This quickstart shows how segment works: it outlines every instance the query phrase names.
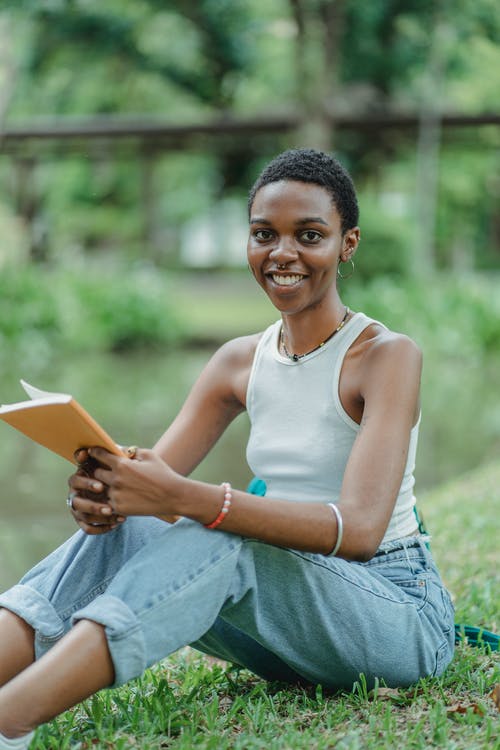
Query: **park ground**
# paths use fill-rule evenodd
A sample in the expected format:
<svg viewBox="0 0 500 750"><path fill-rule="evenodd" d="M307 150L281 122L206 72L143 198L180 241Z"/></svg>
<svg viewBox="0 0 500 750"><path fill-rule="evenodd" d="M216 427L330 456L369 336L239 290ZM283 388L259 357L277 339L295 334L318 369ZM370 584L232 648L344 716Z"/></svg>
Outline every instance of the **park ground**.
<svg viewBox="0 0 500 750"><path fill-rule="evenodd" d="M497 653L460 644L453 661L443 677L425 679L409 689L387 689L382 685L368 692L361 678L350 693L329 695L320 689L310 690L268 684L250 674L185 649L146 673L143 677L118 690L105 691L38 730L32 750L158 750L163 749L182 750L334 750L365 750L444 748L451 750L497 750L500 746L500 659ZM457 622L477 625L498 632L500 624L498 565L498 505L500 498L500 464L485 466L427 493L420 501L432 538L432 548L445 580L454 597Z"/></svg>

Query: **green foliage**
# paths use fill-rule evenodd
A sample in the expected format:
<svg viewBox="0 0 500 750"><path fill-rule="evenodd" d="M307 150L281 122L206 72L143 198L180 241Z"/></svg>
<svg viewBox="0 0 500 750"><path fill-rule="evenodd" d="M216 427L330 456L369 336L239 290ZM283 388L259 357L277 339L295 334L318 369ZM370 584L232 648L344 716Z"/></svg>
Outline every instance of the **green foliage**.
<svg viewBox="0 0 500 750"><path fill-rule="evenodd" d="M355 309L360 309L372 317L381 320L393 330L404 332L416 340L428 352L438 352L448 357L480 356L484 353L497 353L500 345L500 297L498 293L498 277L494 273L489 276L471 275L465 277L436 274L433 278L420 282L409 280L395 281L379 277L364 285L354 283L354 278L343 283L342 294L345 301Z"/></svg>
<svg viewBox="0 0 500 750"><path fill-rule="evenodd" d="M59 326L56 300L45 285L40 283L40 276L35 269L28 269L24 273L11 273L4 270L0 276L0 330L4 345L9 346L25 336L29 338L36 335L49 336L57 336L59 332Z"/></svg>
<svg viewBox="0 0 500 750"><path fill-rule="evenodd" d="M371 193L361 193L359 197L361 223L361 241L358 258L354 259L356 266L356 281L359 277L364 281L380 276L385 278L409 276L410 251L412 246L413 226L408 218L397 217L384 209Z"/></svg>
<svg viewBox="0 0 500 750"><path fill-rule="evenodd" d="M120 271L104 274L97 280L84 276L76 277L71 287L66 293L62 292L59 302L61 316L65 324L64 330L67 341L71 335L70 344L80 347L104 349L116 351L127 350L139 347L165 345L176 341L179 335L179 327L168 293L168 286L163 284L151 274L141 275L124 268ZM77 300L77 308L73 308L73 299Z"/></svg>
<svg viewBox="0 0 500 750"><path fill-rule="evenodd" d="M179 339L182 328L169 297L168 279L133 268L120 267L110 271L102 270L97 274L84 267L73 271L45 271L29 268L21 270L4 269L0 277L0 350L12 352L16 350L29 356L30 350L50 357L50 352L60 351L65 352L91 350L119 351L141 347L152 347L171 344Z"/></svg>
<svg viewBox="0 0 500 750"><path fill-rule="evenodd" d="M31 42L25 62L27 73L38 79L53 75L56 68L76 65L92 50L92 66L97 61L106 76L110 75L120 90L121 98L108 99L105 85L100 90L102 98L99 104L99 86L95 90L94 108L98 111L108 111L108 102L114 101L113 109L127 103L128 77L141 73L164 80L200 102L222 107L230 105L238 75L248 67L251 61L250 47L244 41L248 19L247 5L239 0L207 0L177 3L149 1L149 2L118 2L103 4L96 2L55 4L24 3L20 10L30 23ZM89 69L76 70L76 77L85 79ZM69 101L61 99L59 104L66 109ZM69 92L71 101L75 92Z"/></svg>
<svg viewBox="0 0 500 750"><path fill-rule="evenodd" d="M431 0L381 1L361 4L352 0L346 3L346 28L343 40L344 48L343 65L344 75L347 80L352 82L366 79L366 70L369 65L371 83L383 94L388 94L397 81L412 80L413 66L425 60L428 47L428 39L432 26L432 12L435 5ZM352 44L356 45L357 53L352 55Z"/></svg>
<svg viewBox="0 0 500 750"><path fill-rule="evenodd" d="M262 328L278 316L264 295L236 273L203 282L194 276L175 275L148 267L104 264L90 261L67 270L49 270L41 268L4 269L0 275L0 341L4 347L28 348L37 340L47 346L65 351L78 350L116 350L162 346L182 341L187 337L221 341ZM360 259L352 278L340 283L342 297L353 309L362 310L397 331L403 331L413 338L429 353L440 353L446 356L480 356L498 352L500 345L500 301L497 275L451 276L443 273L422 282L399 277L379 277L360 284L359 271L365 261L361 254L367 249L360 246ZM374 258L383 254L382 240Z"/></svg>
<svg viewBox="0 0 500 750"><path fill-rule="evenodd" d="M441 159L439 186L441 198L438 205L437 230L438 262L440 267L449 266L451 258L455 257L455 265L471 268L499 267L500 257L499 235L500 233L498 207L500 203L500 159L495 145L498 135L491 131L484 131L482 138L484 148L483 152L472 151L464 152L463 148L451 147L444 152Z"/></svg>
<svg viewBox="0 0 500 750"><path fill-rule="evenodd" d="M430 78L433 45L441 51L443 97L438 104L443 110L473 112L490 110L500 85L500 21L496 0L459 0L455 3L426 0L377 0L372 2L313 0L307 2L243 0L115 0L102 4L99 0L48 2L5 0L0 9L0 43L7 50L0 63L10 94L5 122L62 116L122 115L161 116L171 122L201 121L223 113L270 116L291 110L307 121L320 118L324 110L345 113L379 113L382 107L418 111L423 102L424 81ZM177 233L209 203L230 192L243 197L263 160L300 139L296 134L285 137L272 134L251 139L246 136L194 143L192 151L152 156L158 167L150 198L146 194L142 159L133 149L112 162L106 144L93 152L85 143L77 159L48 160L39 165L33 179L39 202L37 221L47 232L53 257L70 249L119 248L131 255L146 235L145 203L154 199L155 258L176 257ZM437 228L438 266L447 268L466 263L479 268L499 267L499 236L498 137L494 128L451 143L443 139ZM405 192L409 203L414 199L414 137L397 130L364 129L335 132L337 153L355 175L361 193L366 177L383 176L398 159L406 172ZM374 206L365 213L376 251L362 272L365 279L375 272L404 273L406 245L398 248L396 225L409 223L377 214ZM0 191L12 205L12 182L6 177ZM13 204L10 219L24 211ZM437 45L435 35L438 25L444 35Z"/></svg>
<svg viewBox="0 0 500 750"><path fill-rule="evenodd" d="M438 24L446 28L445 72L452 83L462 83L476 63L471 58L470 45L481 39L491 48L498 44L500 36L500 20L494 0L461 0L451 3L447 0L437 3L432 0L379 0L369 3L360 3L355 0L349 0L345 3L346 13L346 25L343 40L343 68L345 80L352 82L368 80L382 95L401 94L404 87L410 87L406 94L418 95L419 76L428 63L432 36ZM479 87L490 85L486 82Z"/></svg>

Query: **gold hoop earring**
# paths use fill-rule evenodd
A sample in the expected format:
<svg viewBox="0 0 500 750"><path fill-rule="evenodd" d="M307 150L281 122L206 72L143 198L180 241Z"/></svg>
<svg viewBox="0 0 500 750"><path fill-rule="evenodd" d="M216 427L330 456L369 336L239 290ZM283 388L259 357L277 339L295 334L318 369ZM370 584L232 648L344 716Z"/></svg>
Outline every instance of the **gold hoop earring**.
<svg viewBox="0 0 500 750"><path fill-rule="evenodd" d="M351 259L345 263L350 262L352 267L350 273L343 275L340 271L340 263L343 261L339 261L339 263L337 271L337 275L339 279L345 280L351 278L355 270L354 261Z"/></svg>

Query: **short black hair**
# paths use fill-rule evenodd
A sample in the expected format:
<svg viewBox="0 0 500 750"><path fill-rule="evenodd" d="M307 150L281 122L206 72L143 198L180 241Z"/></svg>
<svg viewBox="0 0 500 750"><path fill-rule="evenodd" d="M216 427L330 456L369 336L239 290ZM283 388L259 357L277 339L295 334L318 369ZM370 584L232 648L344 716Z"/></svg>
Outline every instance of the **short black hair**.
<svg viewBox="0 0 500 750"><path fill-rule="evenodd" d="M250 191L248 201L248 209L249 215L256 194L259 189L270 183L286 180L317 184L329 192L341 218L341 225L342 233L358 225L359 209L356 193L352 179L346 170L336 158L318 150L307 148L286 150L274 158L262 171Z"/></svg>

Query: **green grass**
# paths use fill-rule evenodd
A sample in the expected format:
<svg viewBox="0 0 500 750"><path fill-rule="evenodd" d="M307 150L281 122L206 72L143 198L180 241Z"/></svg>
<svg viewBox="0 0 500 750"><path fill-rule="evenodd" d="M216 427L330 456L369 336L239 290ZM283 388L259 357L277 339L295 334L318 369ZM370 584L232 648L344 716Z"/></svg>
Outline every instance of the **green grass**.
<svg viewBox="0 0 500 750"><path fill-rule="evenodd" d="M410 689L393 690L377 689L369 693L361 680L350 694L328 695L320 689L307 690L266 683L245 670L240 671L185 649L119 690L103 692L38 730L33 747L39 750L69 749L124 750L156 750L160 748L218 750L358 750L446 748L453 750L500 749L500 716L491 696L493 686L500 681L500 655L461 645L444 677L424 679ZM499 619L498 552L498 505L500 498L500 465L487 466L459 480L428 493L421 501L427 523L434 535L433 549L445 580L454 595L458 620L498 630Z"/></svg>

